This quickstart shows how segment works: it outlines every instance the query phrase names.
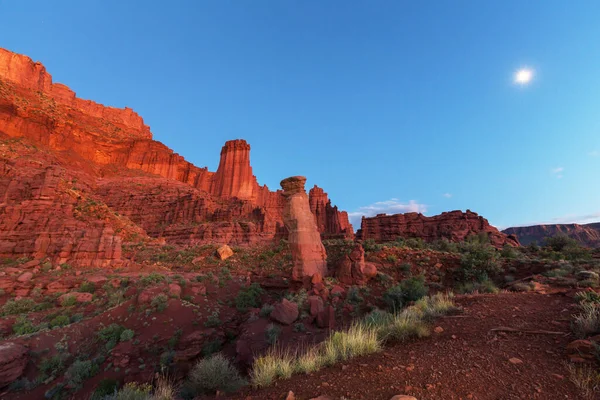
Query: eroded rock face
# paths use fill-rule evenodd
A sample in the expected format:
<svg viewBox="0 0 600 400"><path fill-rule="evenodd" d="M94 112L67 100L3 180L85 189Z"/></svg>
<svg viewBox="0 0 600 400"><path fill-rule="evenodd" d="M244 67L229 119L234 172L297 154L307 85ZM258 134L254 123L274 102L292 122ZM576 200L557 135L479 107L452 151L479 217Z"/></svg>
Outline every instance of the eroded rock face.
<svg viewBox="0 0 600 400"><path fill-rule="evenodd" d="M288 240L293 260L292 279L301 281L306 277L311 277L317 273L324 277L327 271L326 258L327 258L325 249L321 241L321 237L316 225L315 218L310 209L309 200L304 188L306 178L301 176L296 176L285 179L281 181L281 186L284 190L283 194L286 198L286 203L283 216L285 225L288 230Z"/></svg>
<svg viewBox="0 0 600 400"><path fill-rule="evenodd" d="M0 388L4 387L19 378L22 374L28 362L28 351L26 347L12 342L7 342L0 344Z"/></svg>
<svg viewBox="0 0 600 400"><path fill-rule="evenodd" d="M56 264L65 262L77 266L122 266L121 245L132 237L145 239L155 238L170 244L189 245L212 243L235 245L260 244L287 237L282 215L286 201L282 193L259 185L250 165L250 144L240 139L226 142L221 151L221 158L216 173L193 165L161 143L152 140L152 134L139 115L131 110L108 107L78 97L67 86L53 82L43 65L24 56L0 48L0 256L15 258L30 256L39 260L48 257ZM352 229L345 214L332 205L322 189L315 187L311 192L311 206L320 221L318 227L325 237L351 237Z"/></svg>
<svg viewBox="0 0 600 400"><path fill-rule="evenodd" d="M464 241L468 236L483 233L487 234L492 245L499 248L507 244L513 246L520 246L519 242L515 236L504 234L494 227L484 218L469 210L465 212L457 210L430 217L425 216L419 213L410 213L390 215L382 214L370 218L362 217L361 228L357 233L357 239L367 240L372 239L379 243L393 241L399 237L404 238L420 238L428 242L444 238L454 242Z"/></svg>

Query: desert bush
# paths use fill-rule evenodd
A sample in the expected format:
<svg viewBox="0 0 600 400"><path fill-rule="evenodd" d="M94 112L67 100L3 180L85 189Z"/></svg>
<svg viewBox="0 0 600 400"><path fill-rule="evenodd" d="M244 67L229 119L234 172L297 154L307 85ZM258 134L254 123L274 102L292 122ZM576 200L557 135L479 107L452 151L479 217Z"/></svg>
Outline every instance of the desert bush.
<svg viewBox="0 0 600 400"><path fill-rule="evenodd" d="M95 283L87 281L86 281L82 283L79 288L79 292L95 293L96 287Z"/></svg>
<svg viewBox="0 0 600 400"><path fill-rule="evenodd" d="M16 300L10 299L6 302L2 308L2 315L14 315L27 313L35 310L36 304L32 299L26 298Z"/></svg>
<svg viewBox="0 0 600 400"><path fill-rule="evenodd" d="M357 286L353 286L348 289L346 297L346 302L350 303L351 304L357 305L361 304L364 300L362 296L360 294L360 290Z"/></svg>
<svg viewBox="0 0 600 400"><path fill-rule="evenodd" d="M109 396L104 397L102 400L152 400L151 394L152 386L149 384L139 384L134 382L130 382L125 385L122 389L115 393Z"/></svg>
<svg viewBox="0 0 600 400"><path fill-rule="evenodd" d="M221 325L222 323L219 316L220 315L218 311L216 311L207 317L207 320L204 325L206 327L217 327Z"/></svg>
<svg viewBox="0 0 600 400"><path fill-rule="evenodd" d="M70 319L68 316L64 315L60 315L55 317L51 320L49 324L50 328L59 327L65 326L70 324Z"/></svg>
<svg viewBox="0 0 600 400"><path fill-rule="evenodd" d="M87 379L95 375L98 371L98 366L90 360L77 360L66 370L65 376L70 387L74 388L77 390L83 386L83 382Z"/></svg>
<svg viewBox="0 0 600 400"><path fill-rule="evenodd" d="M77 304L77 300L75 296L73 295L66 295L61 302L61 305L64 307L69 307L74 306Z"/></svg>
<svg viewBox="0 0 600 400"><path fill-rule="evenodd" d="M275 344L281 332L281 328L279 328L279 326L273 324L269 324L266 329L265 334L266 339L268 343L272 345Z"/></svg>
<svg viewBox="0 0 600 400"><path fill-rule="evenodd" d="M481 281L479 281L462 283L458 285L456 289L458 293L462 294L479 293L498 293L499 291L494 282L489 279L485 279Z"/></svg>
<svg viewBox="0 0 600 400"><path fill-rule="evenodd" d="M64 369L64 363L66 356L61 354L58 354L48 358L44 358L40 363L39 367L38 367L41 374L42 379L45 380L51 377L58 377Z"/></svg>
<svg viewBox="0 0 600 400"><path fill-rule="evenodd" d="M459 309L453 301L454 295L451 291L450 293L438 293L432 296L425 297L417 301L410 309L418 314L422 319L427 320L439 317L456 311Z"/></svg>
<svg viewBox="0 0 600 400"><path fill-rule="evenodd" d="M519 251L515 248L514 247L507 244L505 244L502 249L500 253L502 258L511 259L515 259L519 257L520 255Z"/></svg>
<svg viewBox="0 0 600 400"><path fill-rule="evenodd" d="M29 319L24 316L19 316L15 322L12 327L13 333L16 335L24 335L34 333L39 331L48 327L48 323L43 323L36 325Z"/></svg>
<svg viewBox="0 0 600 400"><path fill-rule="evenodd" d="M600 303L592 302L580 304L580 313L576 315L572 323L572 329L575 335L580 338L585 338L595 334L600 333Z"/></svg>
<svg viewBox="0 0 600 400"><path fill-rule="evenodd" d="M264 293L264 289L262 289L258 283L253 283L248 287L241 290L238 294L235 299L235 304L238 311L243 312L247 311L248 308L253 308L260 307L260 296Z"/></svg>
<svg viewBox="0 0 600 400"><path fill-rule="evenodd" d="M223 344L221 340L217 339L216 340L210 341L203 345L201 353L203 357L208 357L212 355L213 354L217 353L221 350L222 344Z"/></svg>
<svg viewBox="0 0 600 400"><path fill-rule="evenodd" d="M343 361L351 358L376 352L381 349L381 344L378 339L376 330L367 327L361 324L354 324L346 331L341 331L335 332L324 341L323 346L323 363L326 365L331 365L339 361Z"/></svg>
<svg viewBox="0 0 600 400"><path fill-rule="evenodd" d="M409 248L416 249L423 249L427 247L426 243L423 239L419 238L409 238L404 240L404 246Z"/></svg>
<svg viewBox="0 0 600 400"><path fill-rule="evenodd" d="M126 329L122 331L119 337L119 341L122 342L130 341L133 337L134 337L135 333L133 330L129 329Z"/></svg>
<svg viewBox="0 0 600 400"><path fill-rule="evenodd" d="M103 328L97 332L97 336L101 341L105 342L105 347L108 351L114 348L121 338L121 336L126 329L122 326L114 323L106 327Z"/></svg>
<svg viewBox="0 0 600 400"><path fill-rule="evenodd" d="M404 303L404 294L400 285L397 285L387 290L384 294L383 299L388 307L392 312L399 311L403 307Z"/></svg>
<svg viewBox="0 0 600 400"><path fill-rule="evenodd" d="M166 280L165 276L158 273L151 273L139 279L139 284L143 287L145 287L160 283Z"/></svg>
<svg viewBox="0 0 600 400"><path fill-rule="evenodd" d="M398 259L398 257L397 256L393 254L390 254L386 256L386 261L387 261L393 264L397 263Z"/></svg>
<svg viewBox="0 0 600 400"><path fill-rule="evenodd" d="M444 252L457 253L459 252L459 250L458 246L456 243L452 242L445 238L440 239L433 242L428 246L433 250Z"/></svg>
<svg viewBox="0 0 600 400"><path fill-rule="evenodd" d="M403 305L409 302L418 300L426 295L429 289L425 285L425 277L421 275L416 277L411 277L402 281L400 284L389 289L384 294L383 299L390 309L392 311L397 311L401 309Z"/></svg>
<svg viewBox="0 0 600 400"><path fill-rule="evenodd" d="M226 392L232 392L247 384L239 373L225 357L219 354L216 354L209 358L200 360L193 368L189 374L189 378L195 390L199 394L212 394L217 391Z"/></svg>
<svg viewBox="0 0 600 400"><path fill-rule="evenodd" d="M160 294L159 294L151 300L151 306L159 312L160 312L164 311L167 307L168 303L168 296L162 293Z"/></svg>
<svg viewBox="0 0 600 400"><path fill-rule="evenodd" d="M563 251L566 247L571 246L577 246L578 242L574 239L571 238L564 234L558 234L552 237L546 238L545 245L550 247L554 251L559 252Z"/></svg>
<svg viewBox="0 0 600 400"><path fill-rule="evenodd" d="M571 364L567 364L567 368L569 373L569 379L582 393L585 399L596 399L598 394L600 391L600 372L592 366L587 365L579 366Z"/></svg>
<svg viewBox="0 0 600 400"><path fill-rule="evenodd" d="M362 246L365 252L367 253L380 251L383 247L383 245L377 244L374 239L367 239L362 242Z"/></svg>
<svg viewBox="0 0 600 400"><path fill-rule="evenodd" d="M498 254L495 248L488 244L479 236L477 236L478 239L472 239L461 243L460 246L462 254L461 256L460 267L457 271L457 280L463 282L469 282L476 281L481 282L486 280L491 276L501 272L501 268L498 259Z"/></svg>
<svg viewBox="0 0 600 400"><path fill-rule="evenodd" d="M580 291L575 294L575 300L580 303L600 303L600 294L590 291Z"/></svg>
<svg viewBox="0 0 600 400"><path fill-rule="evenodd" d="M103 379L97 386L95 390L89 400L105 400L107 397L111 399L114 398L111 396L118 392L119 382L115 379Z"/></svg>

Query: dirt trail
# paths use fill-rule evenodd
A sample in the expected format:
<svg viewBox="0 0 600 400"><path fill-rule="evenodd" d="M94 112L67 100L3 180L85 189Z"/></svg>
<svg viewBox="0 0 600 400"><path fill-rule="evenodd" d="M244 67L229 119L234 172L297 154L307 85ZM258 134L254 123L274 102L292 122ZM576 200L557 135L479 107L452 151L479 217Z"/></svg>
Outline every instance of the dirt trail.
<svg viewBox="0 0 600 400"><path fill-rule="evenodd" d="M284 399L288 390L294 391L297 399L302 400L324 395L337 399L345 398L349 400L388 400L395 394L408 394L420 399L491 399L582 399L581 395L569 379L565 364L564 347L573 339L569 332L569 320L573 311L573 301L563 295L501 293L496 295L463 296L456 300L465 309L461 317L445 317L438 320L434 326L444 328L442 333L432 333L431 337L388 347L381 353L357 359L325 369L310 375L298 375L263 390L249 389L226 398L233 399ZM563 331L566 335L533 334L494 332L489 331L498 327L508 327L526 330Z"/></svg>

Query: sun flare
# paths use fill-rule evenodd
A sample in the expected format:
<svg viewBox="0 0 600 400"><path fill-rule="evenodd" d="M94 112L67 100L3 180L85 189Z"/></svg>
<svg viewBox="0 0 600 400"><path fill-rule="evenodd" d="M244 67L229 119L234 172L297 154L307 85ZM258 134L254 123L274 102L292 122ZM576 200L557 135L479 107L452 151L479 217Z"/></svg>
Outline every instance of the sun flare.
<svg viewBox="0 0 600 400"><path fill-rule="evenodd" d="M534 72L532 69L528 68L522 68L517 71L516 72L514 76L514 83L521 85L526 85L530 83L533 78Z"/></svg>

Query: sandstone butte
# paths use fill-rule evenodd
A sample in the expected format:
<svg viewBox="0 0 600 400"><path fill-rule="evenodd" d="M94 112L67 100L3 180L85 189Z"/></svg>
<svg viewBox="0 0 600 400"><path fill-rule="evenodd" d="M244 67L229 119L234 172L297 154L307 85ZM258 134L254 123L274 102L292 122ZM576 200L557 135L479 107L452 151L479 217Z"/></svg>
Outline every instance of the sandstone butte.
<svg viewBox="0 0 600 400"><path fill-rule="evenodd" d="M285 200L281 191L270 191L267 186L259 186L250 164L250 145L243 140L227 141L223 147L216 173L193 165L161 143L153 140L150 130L141 117L129 108L119 109L80 99L67 86L54 82L41 63L0 48L0 257L32 256L39 260L49 257L54 262L66 262L81 266L116 266L128 262L121 259L122 243L149 240L159 243L186 245L213 243L236 245L252 245L288 237L283 218ZM317 229L324 238L353 238L353 229L346 214L332 205L324 190L316 186L309 192L309 206L315 218Z"/></svg>
<svg viewBox="0 0 600 400"><path fill-rule="evenodd" d="M457 211L445 212L439 215L427 217L419 213L410 213L390 215L382 214L369 218L363 217L360 228L355 236L363 240L371 239L379 243L393 241L399 237L406 238L420 238L428 242L440 239L445 239L455 242L461 241L471 235L475 235L483 232L487 234L491 244L499 248L507 244L511 246L520 246L519 241L515 235L507 235L490 225L486 219L467 209L467 212Z"/></svg>

